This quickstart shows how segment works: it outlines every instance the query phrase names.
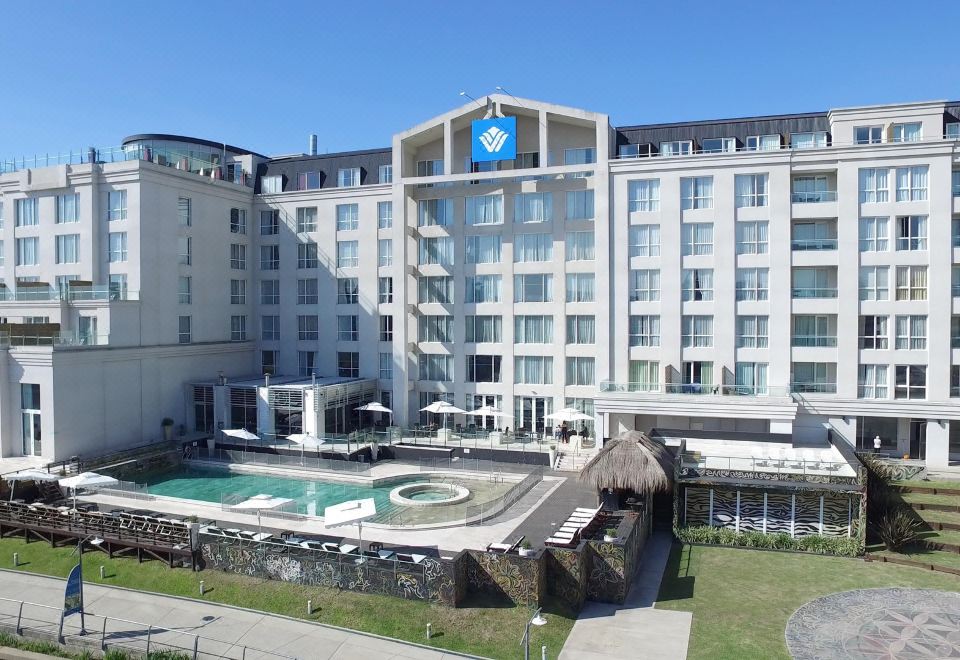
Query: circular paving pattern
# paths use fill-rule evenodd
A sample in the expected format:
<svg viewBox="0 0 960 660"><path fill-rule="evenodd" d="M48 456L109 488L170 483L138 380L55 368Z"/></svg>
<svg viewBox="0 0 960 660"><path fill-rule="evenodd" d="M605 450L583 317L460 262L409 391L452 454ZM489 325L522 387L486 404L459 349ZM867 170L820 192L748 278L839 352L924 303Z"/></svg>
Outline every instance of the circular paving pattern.
<svg viewBox="0 0 960 660"><path fill-rule="evenodd" d="M960 593L931 590L891 588L855 590L831 594L809 602L797 610L788 621L785 633L787 647L794 660L920 660L960 658Z"/></svg>

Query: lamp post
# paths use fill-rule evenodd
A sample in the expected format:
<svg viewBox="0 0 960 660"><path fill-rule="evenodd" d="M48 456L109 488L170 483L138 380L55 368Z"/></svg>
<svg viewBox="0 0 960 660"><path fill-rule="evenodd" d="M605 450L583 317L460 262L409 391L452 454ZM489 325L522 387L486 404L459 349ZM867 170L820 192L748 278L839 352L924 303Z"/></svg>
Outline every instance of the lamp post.
<svg viewBox="0 0 960 660"><path fill-rule="evenodd" d="M83 544L89 541L93 545L98 546L105 541L95 535L87 535L89 536L79 538L76 550L78 557L78 564L80 568L80 606L81 626L80 635L86 635L85 624L85 617L83 601Z"/></svg>
<svg viewBox="0 0 960 660"><path fill-rule="evenodd" d="M529 645L531 625L536 626L541 626L546 625L547 621L541 614L542 608L538 608L525 626L525 631L521 642L524 647L524 660L530 660L530 652Z"/></svg>

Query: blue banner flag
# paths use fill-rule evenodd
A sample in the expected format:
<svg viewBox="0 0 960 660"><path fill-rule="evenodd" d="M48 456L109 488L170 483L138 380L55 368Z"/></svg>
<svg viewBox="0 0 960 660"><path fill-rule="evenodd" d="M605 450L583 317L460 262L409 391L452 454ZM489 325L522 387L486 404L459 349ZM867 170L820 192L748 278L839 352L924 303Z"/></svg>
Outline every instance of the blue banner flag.
<svg viewBox="0 0 960 660"><path fill-rule="evenodd" d="M77 564L71 571L67 579L64 594L64 616L83 611L83 591L81 565Z"/></svg>

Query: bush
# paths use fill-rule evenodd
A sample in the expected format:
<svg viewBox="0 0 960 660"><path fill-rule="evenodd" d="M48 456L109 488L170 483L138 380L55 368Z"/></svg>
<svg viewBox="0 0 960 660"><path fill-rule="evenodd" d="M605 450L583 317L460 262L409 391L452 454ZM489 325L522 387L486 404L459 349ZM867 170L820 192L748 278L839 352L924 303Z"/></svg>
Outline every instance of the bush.
<svg viewBox="0 0 960 660"><path fill-rule="evenodd" d="M730 546L767 550L785 550L853 557L861 555L863 550L858 539L845 537L821 536L805 536L792 538L786 533L765 534L755 531L737 532L727 527L694 526L675 529L675 535L680 542L700 544Z"/></svg>
<svg viewBox="0 0 960 660"><path fill-rule="evenodd" d="M902 506L888 510L874 525L875 531L887 550L898 551L904 547L920 539L921 524L908 508Z"/></svg>

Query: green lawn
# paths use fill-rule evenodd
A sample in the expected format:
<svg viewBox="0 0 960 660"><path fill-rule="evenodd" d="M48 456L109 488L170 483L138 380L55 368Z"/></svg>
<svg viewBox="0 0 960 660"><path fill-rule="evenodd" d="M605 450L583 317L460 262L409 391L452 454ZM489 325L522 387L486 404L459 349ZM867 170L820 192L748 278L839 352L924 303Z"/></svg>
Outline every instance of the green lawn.
<svg viewBox="0 0 960 660"><path fill-rule="evenodd" d="M960 480L904 480L900 481L892 481L889 485L896 487L913 487L938 488L960 490Z"/></svg>
<svg viewBox="0 0 960 660"><path fill-rule="evenodd" d="M900 496L903 501L909 504L940 504L955 507L960 507L960 496L956 495L945 495L921 493L902 493Z"/></svg>
<svg viewBox="0 0 960 660"><path fill-rule="evenodd" d="M694 612L688 658L692 660L789 659L784 640L785 625L792 613L803 604L822 595L851 589L898 586L960 591L960 577L908 567L844 558L715 547L674 545L660 590L657 608Z"/></svg>
<svg viewBox="0 0 960 660"><path fill-rule="evenodd" d="M532 612L528 609L479 598L467 603L468 607L456 608L384 596L266 581L210 570L195 573L185 569L170 569L158 562L137 563L135 559L109 559L104 553L88 552L84 555L84 577L91 583L99 583L99 565L107 567L105 584L197 599L199 580L205 580L206 600L305 619L306 600L311 599L316 610L310 620L425 644L426 623L431 623L434 636L432 646L494 658L515 658L520 650L519 644L525 624ZM12 568L12 553L20 553L20 570L65 577L76 561L71 548L51 548L49 544L0 538L0 567ZM557 656L572 627L576 615L547 609L548 625L532 628L530 648L537 649L546 644L551 657Z"/></svg>

